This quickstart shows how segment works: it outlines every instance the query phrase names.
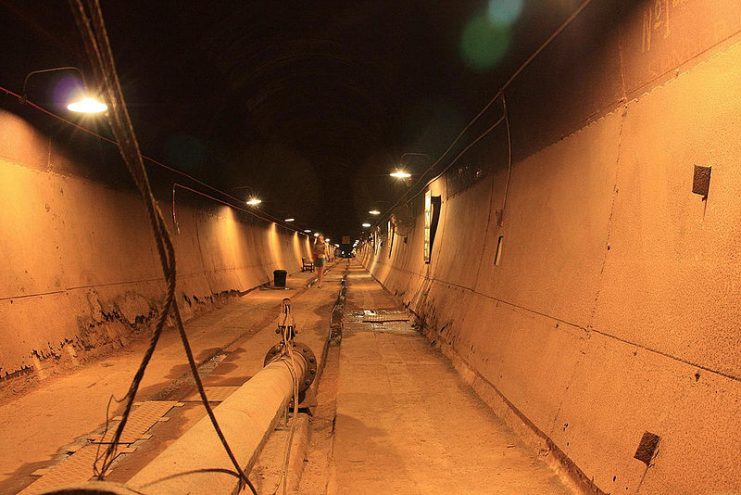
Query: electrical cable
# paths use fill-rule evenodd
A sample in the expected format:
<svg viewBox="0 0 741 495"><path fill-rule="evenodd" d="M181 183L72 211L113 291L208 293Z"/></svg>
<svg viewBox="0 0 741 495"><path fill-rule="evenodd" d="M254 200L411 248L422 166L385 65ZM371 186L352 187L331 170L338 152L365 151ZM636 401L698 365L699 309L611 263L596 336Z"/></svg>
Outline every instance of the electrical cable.
<svg viewBox="0 0 741 495"><path fill-rule="evenodd" d="M229 207L233 209L251 214L255 214L247 208L239 207L203 192L197 190L183 184L177 182L173 182L172 191L172 216L173 222L179 234L179 224L177 221L175 197L175 192L177 188L183 189L206 198L218 203ZM298 230L284 226L284 225L275 223L278 227L299 232Z"/></svg>
<svg viewBox="0 0 741 495"><path fill-rule="evenodd" d="M284 460L280 478L274 489L270 493L276 495L282 484L283 487L283 495L286 495L287 487L287 480L288 464L290 460L290 453L292 449L292 440L294 436L296 427L295 423L298 417L299 389L299 383L298 378L295 373L295 361L292 346L296 333L290 304L284 304L284 317L282 325L279 325L282 335L282 352L288 355L291 361L291 365L286 364L292 377L293 385L293 416L286 440L286 444L284 452Z"/></svg>
<svg viewBox="0 0 741 495"><path fill-rule="evenodd" d="M493 124L484 131L473 141L466 146L462 151L458 153L448 165L437 175L431 179L425 184L425 188L437 180L458 161L465 153L482 139L495 129L503 122L507 119L504 115Z"/></svg>
<svg viewBox="0 0 741 495"><path fill-rule="evenodd" d="M427 183L414 194L407 198L407 201L413 199L423 192L427 187L437 180L449 170L466 152L500 125L507 120L504 114L497 121L481 133L475 140L470 143L452 159L450 163L440 172L434 177L427 181ZM396 207L396 204L392 209Z"/></svg>
<svg viewBox="0 0 741 495"><path fill-rule="evenodd" d="M508 150L507 169L507 176L499 221L499 225L501 228L504 224L504 216L506 208L512 172L513 159L512 154L512 149L511 130L508 111L506 101L506 97L503 93L502 98L502 102L504 115L506 126L506 130Z"/></svg>
<svg viewBox="0 0 741 495"><path fill-rule="evenodd" d="M468 123L456 136L444 152L421 174L419 178L399 200L382 215L374 226L380 225L382 220L405 200L409 201L418 195L419 192L407 199L408 192L417 187L424 179L427 174L438 165L468 131L491 107L504 93L515 80L532 62L537 56L551 44L553 40L561 34L579 15L593 0L584 0L558 27L514 72L487 103ZM491 131L487 129L484 135ZM429 180L424 187L430 184ZM478 141L481 136L475 140ZM435 178L439 178L440 174Z"/></svg>
<svg viewBox="0 0 741 495"><path fill-rule="evenodd" d="M24 96L1 85L0 90L7 95L15 97L24 104L59 121L71 126L91 136L118 147L118 142L51 111L44 107L30 100L25 99ZM189 174L155 159L146 155L142 155L143 160L178 175L186 178L201 186L219 194L238 204L244 203L243 201L228 193L206 183ZM227 206L238 209L263 220L271 222L275 222L286 229L299 233L303 233L301 229L294 228L281 223L280 219L266 213L261 214L253 210L244 209L227 202L222 202Z"/></svg>
<svg viewBox="0 0 741 495"><path fill-rule="evenodd" d="M176 272L175 251L161 212L154 197L135 133L130 119L118 77L101 10L99 0L70 0L73 15L83 39L86 51L96 77L110 104L109 123L116 139L120 153L144 200L167 285L163 306L148 346L127 393L122 418L100 463L93 466L99 480L103 480L115 456L120 439L128 419L137 391L164 327L166 319L173 314L192 374L204 406L220 441L242 481L256 494L255 488L242 469L219 426L205 393L189 343L175 297Z"/></svg>

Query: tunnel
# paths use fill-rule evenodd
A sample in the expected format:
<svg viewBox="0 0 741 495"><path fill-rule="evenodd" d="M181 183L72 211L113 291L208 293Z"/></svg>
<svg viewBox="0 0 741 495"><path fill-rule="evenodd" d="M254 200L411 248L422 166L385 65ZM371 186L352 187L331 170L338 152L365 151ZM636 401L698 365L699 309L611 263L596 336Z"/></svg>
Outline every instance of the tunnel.
<svg viewBox="0 0 741 495"><path fill-rule="evenodd" d="M0 494L501 495L741 495L741 2L734 0L357 0L280 1L0 0L0 364Z"/></svg>

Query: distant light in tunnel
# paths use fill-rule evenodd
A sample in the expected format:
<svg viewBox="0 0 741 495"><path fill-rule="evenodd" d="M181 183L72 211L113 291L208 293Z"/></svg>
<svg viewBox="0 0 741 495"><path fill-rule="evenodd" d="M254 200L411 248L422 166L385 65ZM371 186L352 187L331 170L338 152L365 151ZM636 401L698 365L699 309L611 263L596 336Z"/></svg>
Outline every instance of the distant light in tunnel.
<svg viewBox="0 0 741 495"><path fill-rule="evenodd" d="M86 96L68 104L67 109L74 112L81 113L93 114L105 112L108 108L106 104L93 97Z"/></svg>
<svg viewBox="0 0 741 495"><path fill-rule="evenodd" d="M464 29L461 40L460 50L464 63L470 68L477 71L484 71L495 67L505 55L509 46L510 38L510 31L507 25L492 22L489 16L483 15L470 20Z"/></svg>
<svg viewBox="0 0 741 495"><path fill-rule="evenodd" d="M287 218L283 221L290 223L290 222L294 222L296 220L293 218Z"/></svg>
<svg viewBox="0 0 741 495"><path fill-rule="evenodd" d="M256 206L262 203L262 200L258 198L253 197L246 201L246 204L252 206Z"/></svg>
<svg viewBox="0 0 741 495"><path fill-rule="evenodd" d="M396 178L403 179L412 177L411 176L411 174L403 170L399 169L400 170L394 170L396 171L390 173L390 176Z"/></svg>
<svg viewBox="0 0 741 495"><path fill-rule="evenodd" d="M309 229L306 229L302 232L306 233L310 233L313 231Z"/></svg>
<svg viewBox="0 0 741 495"><path fill-rule="evenodd" d="M523 0L490 0L488 7L488 18L493 24L504 25L510 25L515 22L522 12L523 6Z"/></svg>
<svg viewBox="0 0 741 495"><path fill-rule="evenodd" d="M366 222L367 223L362 223L362 227L365 228L370 228L371 226L371 224Z"/></svg>
<svg viewBox="0 0 741 495"><path fill-rule="evenodd" d="M370 210L369 213L370 214L375 216L380 215L381 212L378 210L373 209L375 210Z"/></svg>

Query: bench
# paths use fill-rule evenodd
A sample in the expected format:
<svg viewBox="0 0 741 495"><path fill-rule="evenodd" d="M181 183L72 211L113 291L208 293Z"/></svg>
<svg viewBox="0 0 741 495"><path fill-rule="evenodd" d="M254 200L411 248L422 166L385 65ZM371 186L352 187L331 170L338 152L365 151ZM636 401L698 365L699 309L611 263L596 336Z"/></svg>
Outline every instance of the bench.
<svg viewBox="0 0 741 495"><path fill-rule="evenodd" d="M313 260L308 260L302 257L302 266L301 270L302 272L309 271L314 272L315 269Z"/></svg>

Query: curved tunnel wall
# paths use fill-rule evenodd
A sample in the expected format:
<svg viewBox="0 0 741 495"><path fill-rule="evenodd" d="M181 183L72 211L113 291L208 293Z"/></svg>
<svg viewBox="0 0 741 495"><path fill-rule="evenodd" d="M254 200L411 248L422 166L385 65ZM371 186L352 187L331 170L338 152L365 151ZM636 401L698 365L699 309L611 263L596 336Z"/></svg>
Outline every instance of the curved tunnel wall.
<svg viewBox="0 0 741 495"><path fill-rule="evenodd" d="M623 14L619 32L607 32L601 53L584 53L568 32L508 93L515 160L507 188L506 133L498 132L428 188L442 199L442 210L429 265L423 261L424 201L420 195L393 213L396 226L392 252L384 223L379 250L365 243L359 256L375 277L423 319L429 337L437 342L474 389L515 428L527 433L553 455L561 456L596 491L607 493L686 494L741 493L738 447L741 441L741 247L741 45L738 41L741 17L737 3L672 1L677 19L668 43L646 52L645 7ZM693 165L713 167L707 201L693 192ZM633 456L646 432L661 437L650 467ZM579 61L593 61L565 77L553 55L562 52ZM538 84L555 88L547 105L525 89ZM724 26L726 32L691 41L680 37L712 30L705 23ZM503 239L499 266L494 262L500 235ZM584 22L592 22L605 12L592 10ZM561 112L570 101L572 114Z"/></svg>
<svg viewBox="0 0 741 495"><path fill-rule="evenodd" d="M0 378L43 368L80 351L124 345L134 331L146 329L152 323L165 288L161 268L142 200L130 185L86 178L84 170L109 168L124 169L120 159L114 163L74 163L58 150L57 142L12 113L0 112L0 305ZM297 234L270 223L178 190L176 211L179 233L172 223L171 199L168 195L172 179L159 177L159 203L168 222L176 251L178 275L177 296L185 318L205 310L228 295L246 291L271 280L273 269L300 270L302 256L310 256L308 236Z"/></svg>

